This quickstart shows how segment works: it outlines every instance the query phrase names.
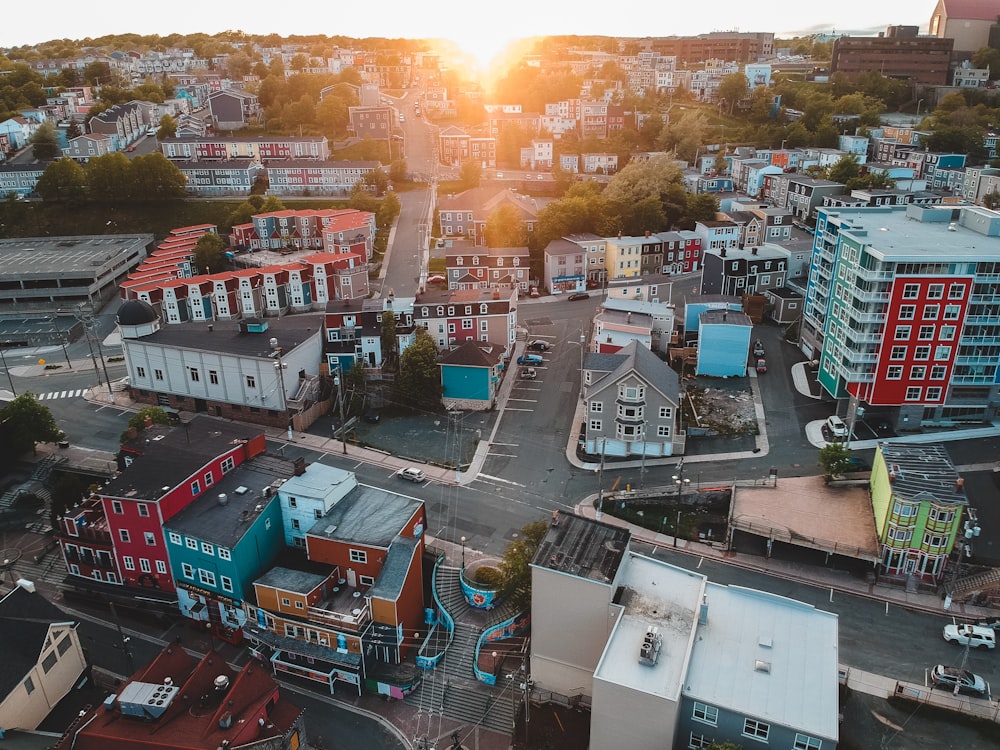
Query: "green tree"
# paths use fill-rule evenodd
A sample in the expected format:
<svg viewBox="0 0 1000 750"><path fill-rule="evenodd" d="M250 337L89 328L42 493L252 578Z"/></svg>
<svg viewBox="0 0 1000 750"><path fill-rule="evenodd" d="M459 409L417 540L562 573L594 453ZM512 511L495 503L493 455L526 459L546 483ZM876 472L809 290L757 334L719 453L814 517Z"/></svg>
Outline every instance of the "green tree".
<svg viewBox="0 0 1000 750"><path fill-rule="evenodd" d="M348 206L357 210L375 213L378 208L378 201L365 187L364 182L359 182L353 186L350 197L348 201Z"/></svg>
<svg viewBox="0 0 1000 750"><path fill-rule="evenodd" d="M36 184L36 190L45 202L52 203L62 203L73 206L80 205L86 200L87 192L86 176L83 167L72 159L65 157L48 165Z"/></svg>
<svg viewBox="0 0 1000 750"><path fill-rule="evenodd" d="M66 135L68 141L78 137L83 133L76 119L75 118L70 120L69 126L67 128Z"/></svg>
<svg viewBox="0 0 1000 750"><path fill-rule="evenodd" d="M401 205L395 191L387 191L380 204L376 213L376 225L381 228L386 228L390 227L399 215L401 209Z"/></svg>
<svg viewBox="0 0 1000 750"><path fill-rule="evenodd" d="M58 427L50 410L39 403L35 394L25 393L11 400L0 412L0 420L7 433L7 446L14 455L20 455L30 450L34 453L38 443L55 442L64 438L64 433Z"/></svg>
<svg viewBox="0 0 1000 750"><path fill-rule="evenodd" d="M37 128L30 140L32 147L32 155L34 159L42 161L50 161L59 158L62 153L55 130L54 125L50 122L45 122Z"/></svg>
<svg viewBox="0 0 1000 750"><path fill-rule="evenodd" d="M844 443L829 443L819 451L818 458L819 466L823 469L825 478L828 482L834 476L842 475L848 469L851 453Z"/></svg>
<svg viewBox="0 0 1000 750"><path fill-rule="evenodd" d="M856 156L852 154L841 157L837 162L830 166L827 172L827 179L846 185L849 181L859 176L861 170Z"/></svg>
<svg viewBox="0 0 1000 750"><path fill-rule="evenodd" d="M995 187L988 193L984 195L982 200L984 206L990 209L996 209L1000 204L1000 194Z"/></svg>
<svg viewBox="0 0 1000 750"><path fill-rule="evenodd" d="M396 333L396 319L392 310L387 310L383 312L381 319L381 351L384 369L391 370L395 369L396 359L397 340Z"/></svg>
<svg viewBox="0 0 1000 750"><path fill-rule="evenodd" d="M373 188L376 195L382 195L387 191L389 180L384 171L379 167L365 174L363 180L364 184Z"/></svg>
<svg viewBox="0 0 1000 750"><path fill-rule="evenodd" d="M518 538L508 543L498 568L500 573L500 596L517 611L531 608L531 564L539 546L544 539L548 530L548 523L544 521L537 521L528 524L521 528Z"/></svg>
<svg viewBox="0 0 1000 750"><path fill-rule="evenodd" d="M131 169L130 174L133 193L133 200L152 201L179 200L185 196L186 179L179 169L160 152L155 152L150 154L139 156L131 160Z"/></svg>
<svg viewBox="0 0 1000 750"><path fill-rule="evenodd" d="M128 158L121 152L115 152L90 159L84 167L87 181L89 194L92 200L110 202L121 202L131 199L130 190L132 185L131 174L131 164Z"/></svg>
<svg viewBox="0 0 1000 750"><path fill-rule="evenodd" d="M395 398L404 406L435 411L440 410L442 390L439 368L437 362L438 353L436 343L429 333L423 327L417 327L414 341L401 353L399 369L395 382Z"/></svg>
<svg viewBox="0 0 1000 750"><path fill-rule="evenodd" d="M976 51L972 56L972 63L975 68L989 68L991 75L991 79L1000 74L1000 51L990 47L985 47Z"/></svg>
<svg viewBox="0 0 1000 750"><path fill-rule="evenodd" d="M723 76L719 84L716 95L716 100L725 104L724 109L730 114L732 114L741 101L747 97L749 93L749 86L746 76L742 73L734 73Z"/></svg>
<svg viewBox="0 0 1000 750"><path fill-rule="evenodd" d="M459 178L463 190L479 187L482 178L483 170L481 162L473 159L467 159L461 164Z"/></svg>
<svg viewBox="0 0 1000 750"><path fill-rule="evenodd" d="M695 222L714 221L719 210L719 201L712 193L702 193L701 194L689 195L687 201L685 220L693 226Z"/></svg>
<svg viewBox="0 0 1000 750"><path fill-rule="evenodd" d="M198 240L194 250L192 262L196 273L217 273L225 268L225 243L216 233L207 233Z"/></svg>
<svg viewBox="0 0 1000 750"><path fill-rule="evenodd" d="M151 421L152 424L169 425L170 419L166 411L162 408L158 406L144 406L128 420L126 429L119 437L119 442L124 443L130 439L130 432L134 429L137 433L141 433L147 426L147 421Z"/></svg>
<svg viewBox="0 0 1000 750"><path fill-rule="evenodd" d="M509 204L503 204L494 211L487 219L484 232L486 247L496 248L509 247L523 247L527 245L527 230L516 208Z"/></svg>
<svg viewBox="0 0 1000 750"><path fill-rule="evenodd" d="M391 162L389 170L389 178L395 183L399 183L406 180L408 172L408 166L405 159L398 159Z"/></svg>
<svg viewBox="0 0 1000 750"><path fill-rule="evenodd" d="M167 138L172 138L176 136L177 124L176 119L169 114L164 114L160 119L158 125L159 129L157 133L157 138L160 140Z"/></svg>

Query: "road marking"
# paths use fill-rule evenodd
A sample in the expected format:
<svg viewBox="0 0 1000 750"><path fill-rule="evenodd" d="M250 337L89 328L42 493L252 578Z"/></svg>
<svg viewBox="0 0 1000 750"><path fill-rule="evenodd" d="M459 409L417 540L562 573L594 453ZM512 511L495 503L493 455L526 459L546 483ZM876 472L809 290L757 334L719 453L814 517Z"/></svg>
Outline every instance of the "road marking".
<svg viewBox="0 0 1000 750"><path fill-rule="evenodd" d="M75 389L77 390L49 392L37 395L38 400L51 400L65 398L78 397L82 395L85 389Z"/></svg>
<svg viewBox="0 0 1000 750"><path fill-rule="evenodd" d="M518 454L506 454L494 452L488 452L486 456L503 457L514 458L518 458Z"/></svg>
<svg viewBox="0 0 1000 750"><path fill-rule="evenodd" d="M499 446L514 447L518 447L519 445L520 444L506 443L494 442L490 444L492 445Z"/></svg>
<svg viewBox="0 0 1000 750"><path fill-rule="evenodd" d="M504 411L526 412L532 413L535 410L531 409L526 409L511 407L507 407Z"/></svg>
<svg viewBox="0 0 1000 750"><path fill-rule="evenodd" d="M536 399L514 398L508 398L508 402L514 401L521 402L532 403L536 403L539 401Z"/></svg>
<svg viewBox="0 0 1000 750"><path fill-rule="evenodd" d="M525 487L526 485L509 480L493 476L480 473L477 478L480 479L484 478L493 481L511 485L519 487Z"/></svg>

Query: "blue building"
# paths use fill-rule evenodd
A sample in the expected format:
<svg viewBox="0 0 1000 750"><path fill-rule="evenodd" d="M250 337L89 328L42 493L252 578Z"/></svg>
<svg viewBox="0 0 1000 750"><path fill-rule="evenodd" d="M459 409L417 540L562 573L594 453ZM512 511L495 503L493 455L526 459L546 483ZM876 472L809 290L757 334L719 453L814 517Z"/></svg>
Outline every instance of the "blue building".
<svg viewBox="0 0 1000 750"><path fill-rule="evenodd" d="M702 313L699 326L700 332L698 349L696 374L719 377L742 377L746 375L752 325L751 319L744 313L724 309L722 310L709 310Z"/></svg>
<svg viewBox="0 0 1000 750"><path fill-rule="evenodd" d="M212 490L188 505L164 525L171 573L176 584L179 606L183 615L210 626L214 633L233 642L238 642L246 618L242 603L247 595L253 596L253 581L267 571L285 548L281 509L276 488L296 474L298 463L264 454L244 463L228 472L212 485Z"/></svg>
<svg viewBox="0 0 1000 750"><path fill-rule="evenodd" d="M467 410L486 410L493 406L499 384L499 376L503 354L502 347L471 340L466 340L456 348L444 353L439 362L443 390L442 399L446 407Z"/></svg>

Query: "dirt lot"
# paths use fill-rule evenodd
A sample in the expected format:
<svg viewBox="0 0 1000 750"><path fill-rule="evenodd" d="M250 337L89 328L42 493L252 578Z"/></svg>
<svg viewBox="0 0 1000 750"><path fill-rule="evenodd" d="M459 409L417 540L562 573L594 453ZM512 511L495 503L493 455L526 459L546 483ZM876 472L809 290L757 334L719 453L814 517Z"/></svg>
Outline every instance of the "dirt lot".
<svg viewBox="0 0 1000 750"><path fill-rule="evenodd" d="M707 436L714 434L728 436L758 434L753 400L748 378L722 378L692 377L683 380L687 396L684 400L685 422L690 435L692 428L704 428Z"/></svg>

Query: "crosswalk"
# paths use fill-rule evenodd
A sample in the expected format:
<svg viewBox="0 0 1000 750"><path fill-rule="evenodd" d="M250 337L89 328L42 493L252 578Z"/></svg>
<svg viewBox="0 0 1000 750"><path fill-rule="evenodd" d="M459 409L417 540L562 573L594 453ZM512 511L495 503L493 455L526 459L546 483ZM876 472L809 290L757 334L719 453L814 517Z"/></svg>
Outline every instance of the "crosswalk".
<svg viewBox="0 0 1000 750"><path fill-rule="evenodd" d="M47 393L36 394L38 401L68 398L74 398L81 397L84 393L86 389L82 388L69 390L46 392Z"/></svg>

